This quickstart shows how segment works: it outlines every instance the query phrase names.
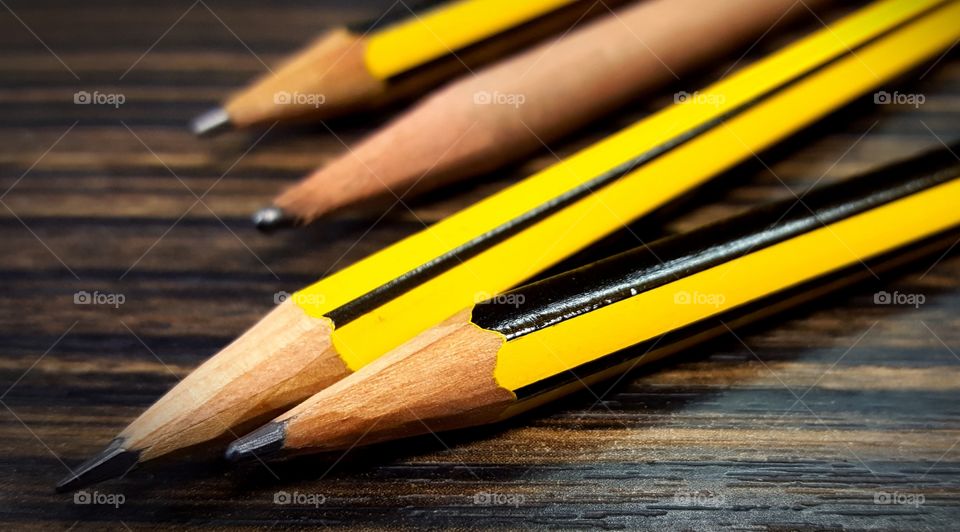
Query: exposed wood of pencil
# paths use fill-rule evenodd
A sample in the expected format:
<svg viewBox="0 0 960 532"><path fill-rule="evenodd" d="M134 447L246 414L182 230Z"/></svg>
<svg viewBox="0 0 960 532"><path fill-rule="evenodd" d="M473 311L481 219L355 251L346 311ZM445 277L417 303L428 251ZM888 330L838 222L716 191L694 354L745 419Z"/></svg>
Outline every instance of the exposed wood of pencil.
<svg viewBox="0 0 960 532"><path fill-rule="evenodd" d="M372 76L365 67L364 58L366 46L363 38L344 28L337 28L319 38L310 46L291 58L274 72L268 73L248 88L238 92L227 101L225 108L232 124L237 127L247 127L261 123L295 118L308 113L318 113L322 108L324 115L331 116L347 112L383 93L386 88L385 83Z"/></svg>
<svg viewBox="0 0 960 532"><path fill-rule="evenodd" d="M398 195L415 182L419 191L450 181L490 171L529 152L636 97L638 93L674 80L674 76L706 61L767 30L775 21L806 10L791 0L736 0L704 3L697 0L653 0L623 9L615 16L604 17L566 35L447 86L327 166L275 198L275 206L304 224L329 211L393 190Z"/></svg>
<svg viewBox="0 0 960 532"><path fill-rule="evenodd" d="M127 459L139 462L154 459L172 452L225 436L235 437L243 432L349 374L348 369L330 345L330 328L325 320L309 317L291 300L287 300L241 336L185 378L122 431L107 450L122 449ZM102 454L78 468L60 487L77 487L85 483L87 477L99 479L104 477L102 469L114 472L115 467L102 461ZM105 477L114 476L127 472L129 465Z"/></svg>
<svg viewBox="0 0 960 532"><path fill-rule="evenodd" d="M504 340L501 335L482 329L471 323L469 311L464 311L378 359L350 378L341 380L244 439L254 441L258 451L265 442L255 434L260 433L290 449L333 450L394 439L400 435L447 430L495 421L502 409L515 401L514 393L497 385L493 377L498 351ZM235 459L246 457L248 453L232 445L228 457ZM322 442L322 446L314 447L315 442Z"/></svg>

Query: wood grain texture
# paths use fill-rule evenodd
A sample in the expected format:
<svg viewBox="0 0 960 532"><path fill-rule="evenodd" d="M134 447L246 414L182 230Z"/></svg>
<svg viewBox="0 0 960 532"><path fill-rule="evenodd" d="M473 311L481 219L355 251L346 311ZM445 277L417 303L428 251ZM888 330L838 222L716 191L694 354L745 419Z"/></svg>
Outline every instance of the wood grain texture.
<svg viewBox="0 0 960 532"><path fill-rule="evenodd" d="M372 214L344 213L302 232L265 237L252 230L246 215L300 175L343 152L341 141L323 128L236 134L199 142L184 128L188 119L264 69L248 47L266 62L298 48L323 28L375 14L377 2L207 0L140 3L6 0L0 15L0 125L0 322L0 528L163 529L183 524L213 528L575 527L709 529L951 529L960 515L960 358L960 260L955 251L935 264L923 264L701 347L672 362L631 375L499 427L423 438L335 455L237 469L218 463L172 464L140 471L89 491L101 497L123 494L123 505L76 504L69 494L53 495L52 484L101 446L188 372L272 309L275 292L296 289L556 160L547 149L523 165ZM918 151L960 137L960 58L955 50L927 74L925 66L884 91L925 95L924 105L874 105L872 96L770 153L765 153L654 222L638 223L568 262L568 266L746 209L759 201L802 195L806 189ZM562 157L670 102L677 90L692 92L733 65L731 61L680 80L663 92L550 147ZM120 108L72 103L76 90L124 93ZM379 120L328 123L343 142L354 142ZM75 292L124 295L120 306L73 304ZM923 294L923 305L876 305L874 293ZM751 60L792 38L773 31L744 60ZM34 32L76 74L76 78L33 36ZM908 504L875 505L886 494Z"/></svg>

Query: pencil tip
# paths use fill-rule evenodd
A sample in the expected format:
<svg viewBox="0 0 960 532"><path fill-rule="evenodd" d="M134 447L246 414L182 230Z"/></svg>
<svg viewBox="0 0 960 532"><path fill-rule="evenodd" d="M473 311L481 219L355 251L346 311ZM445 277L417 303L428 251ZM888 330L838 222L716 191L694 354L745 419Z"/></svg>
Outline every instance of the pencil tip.
<svg viewBox="0 0 960 532"><path fill-rule="evenodd" d="M231 120L229 114L223 108L217 107L202 114L193 119L190 123L190 129L194 135L201 136L210 136L229 129L231 125Z"/></svg>
<svg viewBox="0 0 960 532"><path fill-rule="evenodd" d="M77 489L104 480L124 475L139 461L140 452L128 450L123 447L125 438L116 438L102 451L82 464L68 476L60 481L55 488L57 492L62 492Z"/></svg>
<svg viewBox="0 0 960 532"><path fill-rule="evenodd" d="M257 229L267 233L272 232L278 229L293 227L296 225L296 219L288 214L278 207L273 206L259 210L253 215L252 220Z"/></svg>
<svg viewBox="0 0 960 532"><path fill-rule="evenodd" d="M284 448L287 425L283 422L270 422L251 433L235 441L229 445L225 453L225 459L234 462L271 455Z"/></svg>

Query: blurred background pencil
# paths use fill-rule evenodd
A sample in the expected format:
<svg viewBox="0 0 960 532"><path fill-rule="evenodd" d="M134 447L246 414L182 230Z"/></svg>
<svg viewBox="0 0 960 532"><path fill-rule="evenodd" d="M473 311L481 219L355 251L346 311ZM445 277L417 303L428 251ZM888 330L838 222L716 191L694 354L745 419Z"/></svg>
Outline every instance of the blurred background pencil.
<svg viewBox="0 0 960 532"><path fill-rule="evenodd" d="M823 295L895 265L947 248L955 242L960 220L960 160L947 147L853 179L817 189L803 198L803 209L791 198L691 232L666 239L500 295L462 312L323 391L267 425L229 445L227 459L265 458L274 454L341 450L410 436L496 422L596 382L673 353L733 328Z"/></svg>
<svg viewBox="0 0 960 532"><path fill-rule="evenodd" d="M397 100L414 96L446 80L568 27L589 16L607 11L607 7L585 0L453 0L443 3L436 0L425 0L419 3L398 3L373 22L329 30L313 43L249 86L238 91L221 106L199 116L189 125L195 134L208 135L229 129L283 122L327 119L347 113L375 108ZM626 0L609 0L609 6Z"/></svg>
<svg viewBox="0 0 960 532"><path fill-rule="evenodd" d="M339 157L278 196L271 206L254 215L256 227L267 230L307 223L328 212L376 196L406 196L413 185L419 193L434 186L487 172L520 158L597 117L619 107L644 92L676 79L678 75L728 52L824 1L801 3L790 0L730 0L706 3L699 0L650 0L631 5L574 30L555 41L545 43L446 86Z"/></svg>

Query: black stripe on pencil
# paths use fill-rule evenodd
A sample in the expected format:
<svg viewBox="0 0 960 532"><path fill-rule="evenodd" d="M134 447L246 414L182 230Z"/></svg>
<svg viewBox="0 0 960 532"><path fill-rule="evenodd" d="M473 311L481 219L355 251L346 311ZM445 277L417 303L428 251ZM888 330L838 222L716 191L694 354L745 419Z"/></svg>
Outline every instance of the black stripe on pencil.
<svg viewBox="0 0 960 532"><path fill-rule="evenodd" d="M511 340L630 297L635 293L647 291L836 222L956 178L960 170L960 162L953 153L960 152L960 143L948 150L940 149L811 192L800 199L789 198L691 232L661 239L649 247L640 247L562 275L504 293L505 297L520 293L532 304L515 307L508 305L478 305L473 310L472 321L482 328L499 332ZM575 375L589 375L615 366L637 352L634 346L622 352L613 353L554 377L514 391L521 400L577 380ZM871 273L861 262L848 268L790 290L795 295L822 284L849 277L852 272ZM714 317L670 333L675 338L686 338L717 323ZM786 296L780 292L750 305L748 310L738 309L739 314L751 314ZM885 264L910 252L905 248L875 259L876 264ZM909 246L920 250L943 238L941 234ZM660 340L661 347L671 343Z"/></svg>

